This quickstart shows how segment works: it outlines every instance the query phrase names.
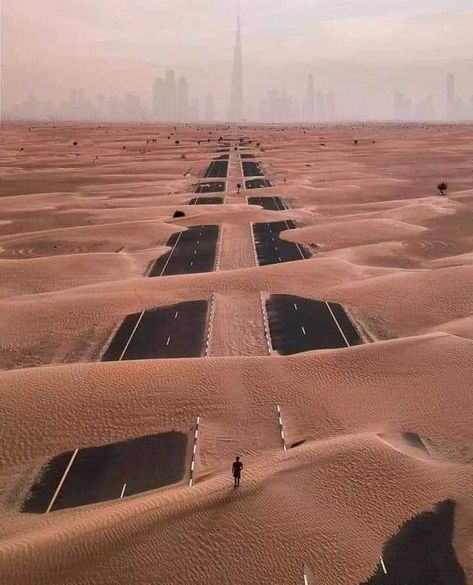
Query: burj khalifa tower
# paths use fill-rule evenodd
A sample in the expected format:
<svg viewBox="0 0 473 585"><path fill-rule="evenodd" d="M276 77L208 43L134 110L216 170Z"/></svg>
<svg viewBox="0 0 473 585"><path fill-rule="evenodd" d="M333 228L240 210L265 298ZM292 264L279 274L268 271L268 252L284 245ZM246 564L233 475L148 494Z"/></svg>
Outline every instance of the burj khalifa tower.
<svg viewBox="0 0 473 585"><path fill-rule="evenodd" d="M243 80L242 50L240 13L238 8L237 17L237 27L233 61L233 65L229 114L229 120L236 122L241 121L244 117L244 103Z"/></svg>

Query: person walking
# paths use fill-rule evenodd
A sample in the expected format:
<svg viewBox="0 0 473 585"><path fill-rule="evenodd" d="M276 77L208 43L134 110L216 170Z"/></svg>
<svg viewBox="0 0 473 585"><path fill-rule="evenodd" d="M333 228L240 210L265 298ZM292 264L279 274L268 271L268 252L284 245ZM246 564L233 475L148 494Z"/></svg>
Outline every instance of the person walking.
<svg viewBox="0 0 473 585"><path fill-rule="evenodd" d="M240 460L240 457L237 456L232 466L232 472L234 480L234 487L240 487L241 472L243 468L243 464Z"/></svg>

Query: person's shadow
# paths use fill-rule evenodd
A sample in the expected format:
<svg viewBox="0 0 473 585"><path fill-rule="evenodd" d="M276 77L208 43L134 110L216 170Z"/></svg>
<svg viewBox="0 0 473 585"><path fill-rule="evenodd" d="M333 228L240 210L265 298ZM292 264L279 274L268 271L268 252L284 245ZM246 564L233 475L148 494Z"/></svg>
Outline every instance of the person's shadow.
<svg viewBox="0 0 473 585"><path fill-rule="evenodd" d="M386 575L380 560L376 571L369 580L360 585L467 585L465 574L457 559L452 542L454 522L455 501L447 500L438 504L434 510L423 513L406 522L392 539L384 545L382 557L387 574Z"/></svg>

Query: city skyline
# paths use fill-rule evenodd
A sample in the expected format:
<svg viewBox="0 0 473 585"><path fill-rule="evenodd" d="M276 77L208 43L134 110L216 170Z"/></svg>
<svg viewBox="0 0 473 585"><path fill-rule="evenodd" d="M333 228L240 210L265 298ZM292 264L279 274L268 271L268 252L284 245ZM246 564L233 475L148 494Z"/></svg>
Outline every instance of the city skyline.
<svg viewBox="0 0 473 585"><path fill-rule="evenodd" d="M18 52L11 53L12 41L20 42L9 25L16 9L7 0L5 10L2 92L2 118L8 118L71 119L196 122L203 121L229 121L308 122L372 120L467 120L473 118L473 70L465 50L461 60L455 59L451 50L445 50L439 59L406 63L406 47L399 41L397 51L402 49L403 61L387 56L384 62L378 62L384 51L365 53L362 61L350 60L331 50L331 43L337 36L336 30L324 37L327 45L321 48L319 35L313 35L313 47L310 51L304 36L304 60L286 63L294 38L300 42L307 23L301 20L303 6L296 0L293 11L280 8L274 13L275 23L284 15L288 25L295 26L294 19L300 16L291 41L285 29L278 28L267 38L274 43L283 42L281 51L263 52L256 50L255 23L251 16L260 10L242 0L244 31L235 1L224 3L233 10L213 14L226 23L225 38L214 57L205 64L197 64L199 52L206 44L195 30L195 64L185 63L185 51L168 54L167 63L141 62L127 55L127 66L120 66L116 56L108 56L101 69L87 65L79 58L70 61L66 73L53 63L62 55L51 56L46 70L41 64L42 53L38 52L38 65L33 72L25 62L11 68ZM412 19L424 14L431 34L436 30L438 12L429 13L423 3L416 15L406 6L392 13L389 30L399 36L401 29L392 30L392 25L401 23L407 32ZM370 26L365 33L370 43L374 43L372 25L384 26L380 15L366 13L363 17ZM464 13L461 27L455 14L444 14L445 25L455 20L456 36L460 36L473 11ZM344 18L332 16L325 24L341 26ZM200 15L210 14L210 4L202 1ZM344 33L354 41L357 33L350 29ZM305 7L307 17L314 17L313 9ZM393 39L386 35L385 47L391 46ZM445 75L451 75L450 87L445 86ZM217 33L212 32L207 41L212 44ZM457 8L460 14L465 6L460 0ZM159 12L163 15L172 22L172 14ZM78 14L74 14L73 26L77 26ZM433 0L440 7L444 0ZM281 62L273 61L277 52ZM48 0L52 7L57 0ZM29 0L18 0L26 5Z"/></svg>
<svg viewBox="0 0 473 585"><path fill-rule="evenodd" d="M162 78L155 77L149 99L143 98L133 91L128 91L119 96L107 96L99 92L89 95L79 88L70 89L68 99L57 103L39 100L32 94L8 114L5 119L32 119L56 121L104 121L171 122L180 123L228 121L228 117L215 115L215 98L210 92L202 96L194 96L191 92L191 82L185 77L168 68ZM316 87L313 73L307 75L305 91L302 83L297 95L289 94L285 88L269 88L260 96L257 107L248 109L247 114L233 121L280 123L323 123L351 121L338 114L336 92ZM449 71L444 78L443 90L415 98L402 90L393 88L388 113L383 119L389 121L450 121L473 120L473 95L460 95L456 89L456 77Z"/></svg>

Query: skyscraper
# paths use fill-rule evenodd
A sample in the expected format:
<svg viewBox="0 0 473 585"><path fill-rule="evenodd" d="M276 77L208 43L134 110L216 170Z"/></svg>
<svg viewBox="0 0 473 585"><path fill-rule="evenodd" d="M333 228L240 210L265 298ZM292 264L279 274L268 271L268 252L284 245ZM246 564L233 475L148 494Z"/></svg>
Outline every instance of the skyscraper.
<svg viewBox="0 0 473 585"><path fill-rule="evenodd" d="M318 90L317 95L317 116L319 121L325 121L326 119L326 97L324 92Z"/></svg>
<svg viewBox="0 0 473 585"><path fill-rule="evenodd" d="M447 119L451 120L455 118L456 110L455 84L455 79L453 73L448 73L446 79L446 109Z"/></svg>
<svg viewBox="0 0 473 585"><path fill-rule="evenodd" d="M189 115L189 83L185 77L182 76L178 78L177 85L177 120L181 122L187 120Z"/></svg>
<svg viewBox="0 0 473 585"><path fill-rule="evenodd" d="M205 120L211 123L214 119L214 101L212 96L208 94L205 99Z"/></svg>
<svg viewBox="0 0 473 585"><path fill-rule="evenodd" d="M174 70L167 70L165 78L165 121L176 121L176 81L175 74Z"/></svg>
<svg viewBox="0 0 473 585"><path fill-rule="evenodd" d="M164 120L165 100L164 98L165 94L165 81L160 78L156 78L154 82L153 89L153 96L152 111L154 119L160 121Z"/></svg>
<svg viewBox="0 0 473 585"><path fill-rule="evenodd" d="M232 77L229 116L231 121L240 121L244 116L243 76L241 32L240 14L238 10L237 19L237 23L236 38L234 52Z"/></svg>
<svg viewBox="0 0 473 585"><path fill-rule="evenodd" d="M313 76L311 73L308 77L307 92L305 107L304 117L309 121L314 121L315 105L315 100L314 83Z"/></svg>
<svg viewBox="0 0 473 585"><path fill-rule="evenodd" d="M335 102L336 98L335 93L332 91L328 91L325 95L326 116L327 120L333 122L335 119L335 114L336 106Z"/></svg>

